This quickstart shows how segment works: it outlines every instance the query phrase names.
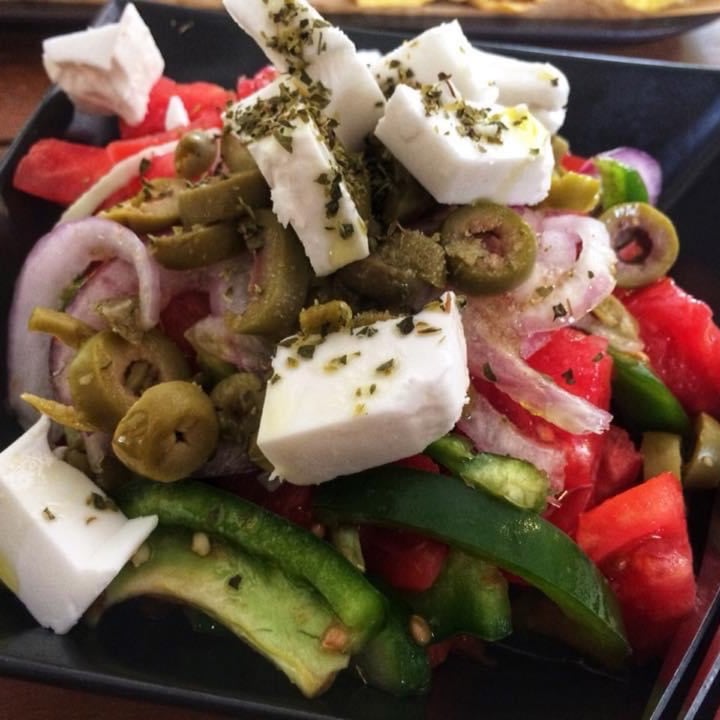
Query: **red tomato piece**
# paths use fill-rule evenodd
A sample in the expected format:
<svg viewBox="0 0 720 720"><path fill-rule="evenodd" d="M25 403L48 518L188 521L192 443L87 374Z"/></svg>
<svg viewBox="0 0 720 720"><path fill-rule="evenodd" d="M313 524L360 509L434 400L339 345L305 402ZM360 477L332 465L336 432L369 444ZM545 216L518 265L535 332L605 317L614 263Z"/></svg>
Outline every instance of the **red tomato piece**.
<svg viewBox="0 0 720 720"><path fill-rule="evenodd" d="M119 120L119 130L121 138L135 138L158 132L165 131L165 117L170 97L177 94L177 83L169 77L161 76L150 91L147 111L142 121L135 125L130 125L123 120Z"/></svg>
<svg viewBox="0 0 720 720"><path fill-rule="evenodd" d="M582 514L579 519L576 540L595 563L600 564L611 555L652 536L665 537L682 535L686 530L684 501L679 480L669 471L613 496L592 509Z"/></svg>
<svg viewBox="0 0 720 720"><path fill-rule="evenodd" d="M401 460L396 461L396 464L408 468L438 473L440 469L439 465L432 460L429 456L422 454L418 454Z"/></svg>
<svg viewBox="0 0 720 720"><path fill-rule="evenodd" d="M720 417L720 328L713 322L712 311L708 305L694 298L678 287L672 279L666 277L643 288L620 294L622 301L638 321L641 337L653 368L690 414L705 412Z"/></svg>
<svg viewBox="0 0 720 720"><path fill-rule="evenodd" d="M53 202L65 205L70 205L104 175L110 170L112 164L106 149L52 138L38 140L33 144L28 152L20 161L14 173L13 184L17 189Z"/></svg>
<svg viewBox="0 0 720 720"><path fill-rule="evenodd" d="M195 353L191 345L185 337L186 331L197 322L210 314L210 305L208 293L200 291L187 291L174 296L162 311L160 317L160 326L164 334L176 344L187 357L194 358Z"/></svg>
<svg viewBox="0 0 720 720"><path fill-rule="evenodd" d="M191 122L197 119L205 113L212 110L219 118L229 103L235 100L235 93L216 84L202 81L187 83L178 83L176 94L180 97L184 104Z"/></svg>
<svg viewBox="0 0 720 720"><path fill-rule="evenodd" d="M274 66L268 65L257 72L254 76L250 77L243 75L239 76L236 85L236 93L239 100L249 96L253 94L270 83L278 77L278 71Z"/></svg>
<svg viewBox="0 0 720 720"><path fill-rule="evenodd" d="M595 165L592 159L570 153L567 153L561 157L560 164L565 170L578 173L594 175L596 171Z"/></svg>
<svg viewBox="0 0 720 720"><path fill-rule="evenodd" d="M532 414L515 402L493 384L476 378L473 382L481 392L522 431L533 438L562 449L565 456L565 493L560 505L549 509L547 518L570 535L574 533L579 512L586 508L591 499L605 438L598 434L575 435L562 430L541 417ZM564 389L591 402L604 409L608 409L611 389L612 360L606 352L607 341L597 336L588 335L570 328L563 328L551 333L548 342L527 359L528 364L534 369L551 377Z"/></svg>
<svg viewBox="0 0 720 720"><path fill-rule="evenodd" d="M608 498L628 488L638 481L642 470L643 462L642 455L635 446L627 431L617 425L611 425L605 436L605 440L601 455L593 497L593 504L598 504Z"/></svg>
<svg viewBox="0 0 720 720"><path fill-rule="evenodd" d="M418 591L426 590L434 583L442 568L449 549L446 544L410 531L363 525L360 529L360 540L368 572L379 576L391 585L399 589Z"/></svg>

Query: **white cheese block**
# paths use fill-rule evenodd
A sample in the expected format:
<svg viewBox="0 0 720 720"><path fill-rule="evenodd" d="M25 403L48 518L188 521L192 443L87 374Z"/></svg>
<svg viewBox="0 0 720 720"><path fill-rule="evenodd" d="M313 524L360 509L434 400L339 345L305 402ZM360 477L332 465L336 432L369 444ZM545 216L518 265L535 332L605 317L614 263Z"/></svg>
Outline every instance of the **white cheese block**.
<svg viewBox="0 0 720 720"><path fill-rule="evenodd" d="M294 484L315 484L422 452L429 443L451 430L461 414L469 382L465 340L455 295L447 292L442 298L414 316L412 321L397 319L377 322L364 328L331 333L322 339L318 336L280 344L273 362L274 375L267 387L257 441L262 452L273 465L277 475ZM316 344L310 358L307 347Z"/></svg>
<svg viewBox="0 0 720 720"><path fill-rule="evenodd" d="M283 92L288 98L296 86L290 78L277 81L235 106L230 115L230 126L236 129L270 188L274 212L283 226L291 225L303 245L315 273L319 276L327 275L344 266L369 255L367 228L350 194L343 172L324 135L300 99L291 99L284 110L270 109L264 102ZM245 132L245 128L253 125L252 117L260 115L270 119L261 129L262 137L253 139L259 133L256 127ZM280 120L276 125L273 116ZM334 208L327 208L332 201ZM244 117L251 118L247 124Z"/></svg>
<svg viewBox="0 0 720 720"><path fill-rule="evenodd" d="M504 105L527 104L531 112L544 123L549 132L554 133L563 125L569 94L569 84L566 76L555 66L549 63L526 61L473 48L468 63L474 71L492 77L499 92L497 102Z"/></svg>
<svg viewBox="0 0 720 720"><path fill-rule="evenodd" d="M190 123L190 119L186 108L182 99L176 95L172 95L169 99L165 114L164 125L166 132L178 128L187 127Z"/></svg>
<svg viewBox="0 0 720 720"><path fill-rule="evenodd" d="M447 77L457 94L464 99L483 104L492 104L497 101L498 91L493 74L482 65L472 62L474 50L464 34L458 21L454 20L431 28L411 40L405 42L373 65L374 75L385 95L390 96L394 87L401 83L416 87L420 85L437 83L440 76Z"/></svg>
<svg viewBox="0 0 720 720"><path fill-rule="evenodd" d="M49 78L61 87L80 110L100 114L116 114L130 124L138 124L146 114L150 91L163 72L164 60L149 30L133 4L129 3L124 10L119 22L47 39L43 43L43 62Z"/></svg>
<svg viewBox="0 0 720 720"><path fill-rule="evenodd" d="M39 623L61 634L68 631L137 550L156 526L157 516L144 517L128 520L93 482L81 472L56 457L46 441L51 421L43 417L0 455L0 578L20 599Z"/></svg>
<svg viewBox="0 0 720 720"><path fill-rule="evenodd" d="M448 103L441 101L435 105L427 99L427 90L421 91L402 85L397 87L387 104L385 116L378 123L375 134L420 183L442 204L464 204L479 200L487 200L503 204L534 204L541 201L549 191L554 163L549 133L529 112L526 106L505 107L495 106L489 108L459 100ZM437 92L444 94L439 84Z"/></svg>
<svg viewBox="0 0 720 720"><path fill-rule="evenodd" d="M330 100L324 113L338 121L337 135L345 146L353 150L361 150L365 136L370 134L383 110L384 98L366 63L357 53L353 42L338 28L332 26L305 0L224 0L224 5L237 24L256 41L271 62L283 72L291 71L295 74L323 84L330 92Z"/></svg>

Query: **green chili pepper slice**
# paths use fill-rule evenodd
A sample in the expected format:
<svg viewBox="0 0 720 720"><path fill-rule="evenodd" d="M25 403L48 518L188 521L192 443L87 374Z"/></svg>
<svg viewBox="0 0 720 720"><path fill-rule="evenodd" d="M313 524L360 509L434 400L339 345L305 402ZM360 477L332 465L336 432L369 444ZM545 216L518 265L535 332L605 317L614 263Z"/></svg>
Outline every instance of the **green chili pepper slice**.
<svg viewBox="0 0 720 720"><path fill-rule="evenodd" d="M324 597L350 632L349 647L357 650L383 625L386 609L386 599L343 557L330 545L304 529L235 495L199 482L186 480L170 484L135 482L120 489L115 499L128 517L157 514L161 525L175 525L218 535L259 556L273 560L288 574L304 578Z"/></svg>
<svg viewBox="0 0 720 720"><path fill-rule="evenodd" d="M246 244L233 222L220 222L208 225L198 225L188 229L174 228L171 233L151 236L149 245L151 253L161 266L174 270L184 270L207 266L242 253L246 250Z"/></svg>
<svg viewBox="0 0 720 720"><path fill-rule="evenodd" d="M468 487L458 478L404 468L387 466L341 478L318 487L314 497L314 506L319 518L328 523L352 522L377 524L408 528L438 539L517 575L544 592L570 617L592 633L601 656L611 665L620 665L630 652L616 600L609 586L593 563L567 535L534 513L521 510L503 501Z"/></svg>
<svg viewBox="0 0 720 720"><path fill-rule="evenodd" d="M471 487L479 488L507 501L520 508L540 512L544 511L549 491L549 480L546 474L530 463L519 459L484 452L476 454L470 441L459 435L449 434L430 444L425 451L431 458L458 476Z"/></svg>
<svg viewBox="0 0 720 720"><path fill-rule="evenodd" d="M664 431L685 436L690 428L690 419L677 399L645 362L633 356L615 349L610 346L608 350L613 358L612 389L613 404L617 414L621 419L621 424L628 429L640 432L651 430Z"/></svg>
<svg viewBox="0 0 720 720"><path fill-rule="evenodd" d="M679 480L682 476L682 437L676 434L656 431L649 431L642 434L641 453L643 457L643 476L645 480L652 478L663 472L672 472Z"/></svg>
<svg viewBox="0 0 720 720"><path fill-rule="evenodd" d="M593 160L600 174L602 187L601 196L601 203L604 210L620 203L637 201L647 203L649 199L647 188L639 172L633 168L608 157L597 157Z"/></svg>

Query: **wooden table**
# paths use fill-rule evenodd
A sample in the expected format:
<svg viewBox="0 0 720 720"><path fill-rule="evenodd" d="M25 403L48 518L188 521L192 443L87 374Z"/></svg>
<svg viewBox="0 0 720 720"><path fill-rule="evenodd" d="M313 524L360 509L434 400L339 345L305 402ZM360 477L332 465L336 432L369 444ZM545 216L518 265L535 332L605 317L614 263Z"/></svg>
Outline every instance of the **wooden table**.
<svg viewBox="0 0 720 720"><path fill-rule="evenodd" d="M0 677L0 717L15 720L168 720L216 720L224 716L118 698L101 697L86 692L42 685L33 682ZM40 60L42 38L59 32L51 26L21 25L8 23L0 25L0 144L0 155L9 144L49 85ZM633 56L720 66L720 20L685 35L656 42L630 46L582 48L597 51Z"/></svg>

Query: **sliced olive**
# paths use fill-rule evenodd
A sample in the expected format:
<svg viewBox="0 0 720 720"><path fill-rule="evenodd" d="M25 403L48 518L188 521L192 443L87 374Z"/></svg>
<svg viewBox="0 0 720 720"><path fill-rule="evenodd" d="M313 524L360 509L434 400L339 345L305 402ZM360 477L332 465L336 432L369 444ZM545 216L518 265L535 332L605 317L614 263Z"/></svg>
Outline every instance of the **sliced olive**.
<svg viewBox="0 0 720 720"><path fill-rule="evenodd" d="M227 131L223 133L221 141L221 156L227 167L233 173L239 173L250 170L257 170L257 165L246 145L236 134Z"/></svg>
<svg viewBox="0 0 720 720"><path fill-rule="evenodd" d="M641 451L643 458L643 478L647 480L667 471L672 472L679 480L682 475L682 439L680 435L666 432L653 431L642 433Z"/></svg>
<svg viewBox="0 0 720 720"><path fill-rule="evenodd" d="M617 284L622 287L636 287L643 286L667 274L677 258L679 250L679 243L677 233L671 220L659 210L648 203L640 202L631 202L615 205L603 213L600 218L605 224L610 235L611 243L617 255Z"/></svg>
<svg viewBox="0 0 720 720"><path fill-rule="evenodd" d="M716 488L720 483L720 423L711 416L702 412L696 419L694 428L696 440L690 457L683 470L683 483L686 487L699 488Z"/></svg>
<svg viewBox="0 0 720 720"><path fill-rule="evenodd" d="M148 478L162 482L172 482L187 476L204 464L216 448L219 432L218 421L210 398L194 383L182 381L169 381L149 387L120 420L113 435L112 446L117 457L131 470Z"/></svg>
<svg viewBox="0 0 720 720"><path fill-rule="evenodd" d="M198 225L186 230L179 227L174 228L172 233L152 236L150 240L150 250L157 261L163 266L170 269L181 270L203 267L237 255L246 250L245 241L237 231L236 222L221 222L210 225Z"/></svg>
<svg viewBox="0 0 720 720"><path fill-rule="evenodd" d="M111 331L101 331L84 343L71 362L68 371L68 379L74 408L94 426L107 432L112 432L118 422L144 390L156 383L189 377L190 371L182 354L175 344L157 331L147 332L140 343L131 343Z"/></svg>
<svg viewBox="0 0 720 720"><path fill-rule="evenodd" d="M202 130L192 130L182 136L175 149L174 156L175 169L178 176L190 180L198 179L211 168L216 159L218 151L218 143L216 137L209 132Z"/></svg>
<svg viewBox="0 0 720 720"><path fill-rule="evenodd" d="M216 411L222 436L247 449L258 430L264 397L264 384L257 375L249 372L240 372L232 375L219 382L211 392L210 397Z"/></svg>
<svg viewBox="0 0 720 720"><path fill-rule="evenodd" d="M82 321L72 316L67 313L43 307L34 307L28 322L28 329L32 331L41 332L53 335L72 348L78 348L97 331Z"/></svg>
<svg viewBox="0 0 720 720"><path fill-rule="evenodd" d="M438 288L444 287L446 283L446 269L445 252L440 244L438 235L429 236L417 230L409 230L400 228L395 231L378 247L377 254L385 262L397 268L406 268L412 271L418 278L431 285Z"/></svg>
<svg viewBox="0 0 720 720"><path fill-rule="evenodd" d="M304 304L307 295L312 272L303 248L295 233L289 228L283 228L272 212L268 210L259 210L254 214L263 247L256 251L249 292L249 302L244 312L229 318L232 329L240 333L265 336L274 339L280 339L292 333L296 327L298 315Z"/></svg>
<svg viewBox="0 0 720 720"><path fill-rule="evenodd" d="M536 256L537 242L534 232L518 214L508 207L488 202L482 202L474 205L461 207L449 215L442 225L441 234L445 250L452 283L461 290L473 294L488 294L508 291L523 282L531 272Z"/></svg>
<svg viewBox="0 0 720 720"><path fill-rule="evenodd" d="M542 208L560 209L588 213L595 209L600 199L601 184L599 179L586 174L568 171L562 174L555 174L552 179L549 194L541 204Z"/></svg>
<svg viewBox="0 0 720 720"><path fill-rule="evenodd" d="M100 213L101 216L119 223L137 232L144 233L156 232L175 224L180 220L178 196L183 191L187 189L188 184L184 179L173 178L169 179L158 179L146 182L140 193L128 200Z"/></svg>
<svg viewBox="0 0 720 720"><path fill-rule="evenodd" d="M258 170L254 169L234 174L225 178L212 178L205 182L180 193L178 199L180 219L186 228L199 224L201 225L230 220L247 214L249 208L265 207L269 205L270 197L269 187Z"/></svg>
<svg viewBox="0 0 720 720"><path fill-rule="evenodd" d="M333 300L325 303L317 303L301 311L299 317L300 330L305 335L319 334L323 336L331 332L347 328L352 325L353 315L352 308L345 302L341 300Z"/></svg>

